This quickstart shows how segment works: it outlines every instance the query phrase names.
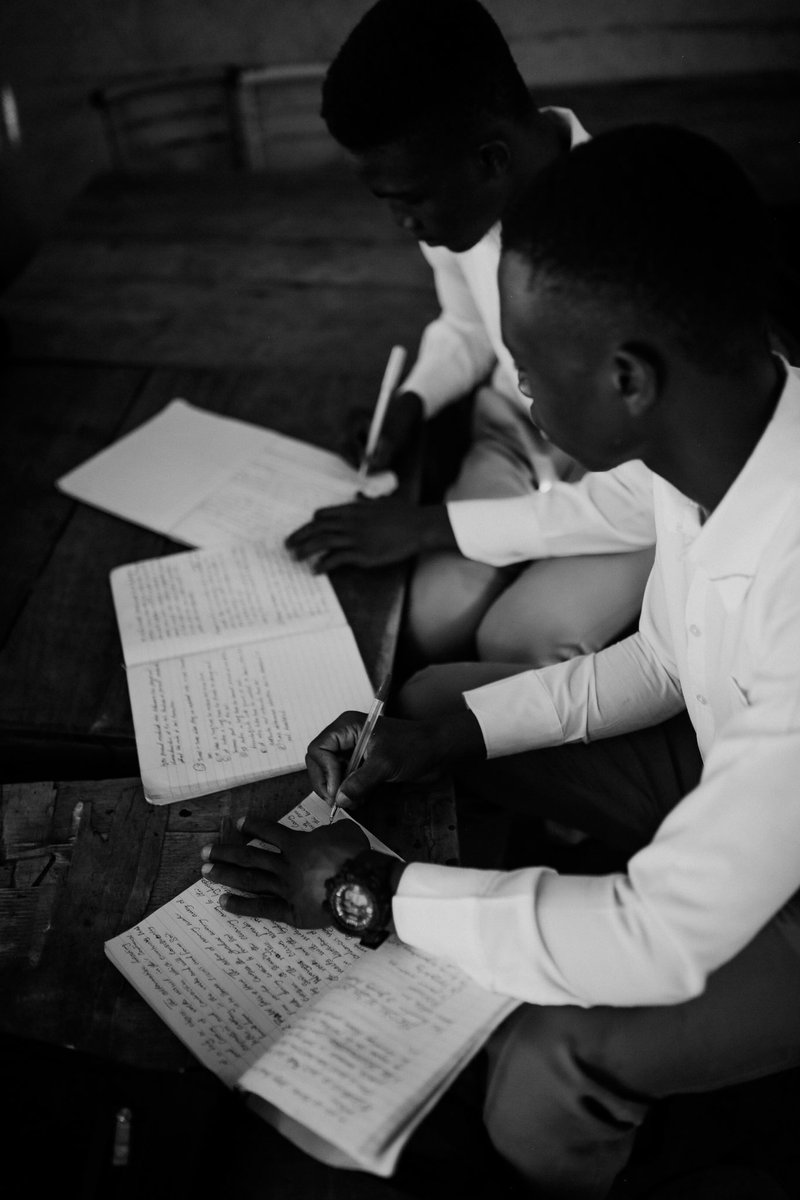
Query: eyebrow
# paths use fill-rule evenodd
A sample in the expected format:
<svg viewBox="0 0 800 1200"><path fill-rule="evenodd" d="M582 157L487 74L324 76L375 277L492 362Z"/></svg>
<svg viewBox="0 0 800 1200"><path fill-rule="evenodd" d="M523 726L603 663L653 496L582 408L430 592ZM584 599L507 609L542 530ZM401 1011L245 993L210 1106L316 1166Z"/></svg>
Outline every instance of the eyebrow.
<svg viewBox="0 0 800 1200"><path fill-rule="evenodd" d="M369 191L378 199L410 199L424 196L424 189L420 187L391 189L391 188L370 187Z"/></svg>

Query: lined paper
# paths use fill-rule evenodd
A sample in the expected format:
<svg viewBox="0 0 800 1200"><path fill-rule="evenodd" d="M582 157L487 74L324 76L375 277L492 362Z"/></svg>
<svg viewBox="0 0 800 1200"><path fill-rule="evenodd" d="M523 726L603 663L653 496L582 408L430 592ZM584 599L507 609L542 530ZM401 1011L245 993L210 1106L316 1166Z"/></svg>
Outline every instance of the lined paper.
<svg viewBox="0 0 800 1200"><path fill-rule="evenodd" d="M263 542L237 543L223 549L180 553L126 565L111 571L111 586L126 664L130 666L158 657L175 656L250 641L342 625L345 619L331 583L326 575L315 575L306 563L297 562L286 549Z"/></svg>
<svg viewBox="0 0 800 1200"><path fill-rule="evenodd" d="M135 665L127 674L140 771L146 798L153 803L164 803L210 793L304 767L307 744L343 710L367 710L372 698L372 690L350 627L346 626L289 636Z"/></svg>
<svg viewBox="0 0 800 1200"><path fill-rule="evenodd" d="M243 1075L238 1085L268 1102L324 1140L335 1144L355 1162L380 1174L390 1174L404 1142L444 1089L497 1025L514 1009L515 1003L479 988L455 965L433 959L393 939L363 958L292 1021L284 1033Z"/></svg>
<svg viewBox="0 0 800 1200"><path fill-rule="evenodd" d="M357 489L374 496L387 495L397 487L397 477L389 471L369 477L366 487L358 489L358 470L338 455L254 424L204 411L179 398L171 401L161 412L57 480L58 488L75 498L191 546L212 546L243 539L268 538L273 545L280 545L288 534L310 519L316 508L355 500Z"/></svg>
<svg viewBox="0 0 800 1200"><path fill-rule="evenodd" d="M392 938L373 952L333 930L298 931L271 921L228 916L218 907L219 887L202 879L136 926L106 943L107 955L196 1057L226 1083L258 1097L256 1110L301 1147L325 1161L389 1175L407 1138L460 1070L518 1003L480 988L455 965L428 957ZM329 807L312 794L283 819L292 828L309 829L328 821Z"/></svg>
<svg viewBox="0 0 800 1200"><path fill-rule="evenodd" d="M107 955L197 1058L231 1087L245 1067L256 1061L294 1015L366 952L355 941L333 930L296 930L276 922L229 916L217 904L224 889L203 878L130 930L105 943ZM311 829L328 819L329 809L317 796L308 797L282 820L292 828Z"/></svg>
<svg viewBox="0 0 800 1200"><path fill-rule="evenodd" d="M141 777L148 801L166 803L214 792L304 767L307 744L342 711L368 709L373 691L354 638L330 581L280 548L263 543L235 543L222 548L186 552L118 567L111 574L112 593L122 642Z"/></svg>

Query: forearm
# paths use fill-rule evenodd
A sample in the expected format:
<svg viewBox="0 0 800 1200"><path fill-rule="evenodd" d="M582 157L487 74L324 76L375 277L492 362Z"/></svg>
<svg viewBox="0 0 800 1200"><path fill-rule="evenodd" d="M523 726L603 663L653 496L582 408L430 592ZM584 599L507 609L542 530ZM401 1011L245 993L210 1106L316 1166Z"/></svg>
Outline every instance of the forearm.
<svg viewBox="0 0 800 1200"><path fill-rule="evenodd" d="M480 725L489 758L571 742L584 741L625 733L664 720L684 707L680 686L641 635L636 634L594 655L585 655L553 666L524 672L466 692L464 698Z"/></svg>
<svg viewBox="0 0 800 1200"><path fill-rule="evenodd" d="M428 553L448 550L458 552L458 546L446 505L429 505L420 507L419 538L419 553Z"/></svg>
<svg viewBox="0 0 800 1200"><path fill-rule="evenodd" d="M460 551L468 558L498 566L544 558L637 550L653 544L655 537L651 474L642 463L630 463L613 471L591 473L575 484L557 482L550 490L516 498L457 501L448 504L448 513Z"/></svg>

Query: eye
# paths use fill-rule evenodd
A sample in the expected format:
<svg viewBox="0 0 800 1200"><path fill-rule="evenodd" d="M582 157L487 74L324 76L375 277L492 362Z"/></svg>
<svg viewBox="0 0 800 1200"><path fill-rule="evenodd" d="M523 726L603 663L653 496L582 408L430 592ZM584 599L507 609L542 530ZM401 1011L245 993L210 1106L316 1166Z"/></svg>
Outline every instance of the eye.
<svg viewBox="0 0 800 1200"><path fill-rule="evenodd" d="M528 378L524 371L518 369L517 373L518 381L518 387L522 394L532 399L532 394Z"/></svg>

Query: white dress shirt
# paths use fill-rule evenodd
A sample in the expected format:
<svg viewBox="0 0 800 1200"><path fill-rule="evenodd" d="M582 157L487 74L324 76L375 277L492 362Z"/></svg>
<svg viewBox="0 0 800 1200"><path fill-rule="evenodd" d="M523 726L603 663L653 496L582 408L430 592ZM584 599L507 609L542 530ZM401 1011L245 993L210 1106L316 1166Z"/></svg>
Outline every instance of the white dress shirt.
<svg viewBox="0 0 800 1200"><path fill-rule="evenodd" d="M653 475L657 549L637 634L601 652L522 674L464 694L481 726L489 756L623 733L663 720L687 705L704 761L701 781L664 820L651 843L631 859L627 872L598 877L561 876L543 867L501 873L411 863L403 873L392 910L400 938L426 951L453 959L485 987L537 1004L644 1005L680 1002L702 992L707 975L739 952L800 887L800 371L791 367L774 416L736 480L704 525L694 504Z"/></svg>
<svg viewBox="0 0 800 1200"><path fill-rule="evenodd" d="M428 418L452 401L469 393L493 372L492 386L527 410L529 403L518 391L516 367L501 337L498 274L501 245L501 228L499 222L470 250L457 254L443 247L419 246L432 268L442 314L424 329L416 362L403 383L403 390L413 391L421 396ZM555 108L541 110L554 113L569 133L572 148L590 137L570 110Z"/></svg>
<svg viewBox="0 0 800 1200"><path fill-rule="evenodd" d="M512 498L450 501L446 507L459 550L465 557L498 567L542 558L630 551L652 545L655 539L655 525L653 509L653 476L644 463L636 459L610 471L589 473L575 483L552 482L548 490L533 491L526 495Z"/></svg>

